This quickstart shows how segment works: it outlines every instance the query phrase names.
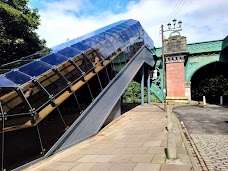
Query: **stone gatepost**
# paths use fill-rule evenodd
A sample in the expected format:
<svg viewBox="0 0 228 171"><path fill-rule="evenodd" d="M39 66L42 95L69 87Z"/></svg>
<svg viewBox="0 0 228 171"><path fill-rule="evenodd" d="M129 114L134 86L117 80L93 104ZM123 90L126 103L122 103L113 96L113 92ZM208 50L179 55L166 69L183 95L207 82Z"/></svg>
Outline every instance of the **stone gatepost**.
<svg viewBox="0 0 228 171"><path fill-rule="evenodd" d="M167 94L166 101L171 104L174 103L188 103L189 101L189 89L187 84L185 84L185 72L184 68L186 57L189 53L186 48L186 37L179 35L174 35L176 36L171 36L167 39L164 40L164 54L166 66L166 74Z"/></svg>

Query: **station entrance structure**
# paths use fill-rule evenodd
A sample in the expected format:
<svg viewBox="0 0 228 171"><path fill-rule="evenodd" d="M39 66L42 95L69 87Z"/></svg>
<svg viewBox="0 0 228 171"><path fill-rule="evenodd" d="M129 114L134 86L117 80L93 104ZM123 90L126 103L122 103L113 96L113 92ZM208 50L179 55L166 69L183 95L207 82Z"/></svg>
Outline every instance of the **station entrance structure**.
<svg viewBox="0 0 228 171"><path fill-rule="evenodd" d="M146 83L149 91L150 89L150 73L156 62L153 53L154 46L152 40L144 30L138 21L130 19L117 22L78 38L54 47L51 53L44 57L38 58L26 64L10 70L0 75L0 104L1 134L1 169L12 169L17 167L16 171L28 165L51 155L85 139L97 133L105 123L109 122L119 116L120 100L122 95L130 82L135 76L139 75L142 89L142 105L144 102L144 94L143 96L144 83ZM40 131L39 127L50 114L57 110L63 121L65 128L60 136L53 144L46 147ZM74 98L80 110L80 115L71 120L67 125L60 111L59 106L70 97ZM83 105L81 96L77 96L77 92L83 94L82 87L87 87L88 93L91 99L84 99ZM16 157L18 161L23 154L29 154L23 161L19 161L19 165L14 163ZM34 129L31 134L25 136L22 132ZM32 146L36 143L40 146L31 151ZM31 162L31 158L36 159ZM20 167L17 166L28 163ZM92 90L96 88L96 92Z"/></svg>

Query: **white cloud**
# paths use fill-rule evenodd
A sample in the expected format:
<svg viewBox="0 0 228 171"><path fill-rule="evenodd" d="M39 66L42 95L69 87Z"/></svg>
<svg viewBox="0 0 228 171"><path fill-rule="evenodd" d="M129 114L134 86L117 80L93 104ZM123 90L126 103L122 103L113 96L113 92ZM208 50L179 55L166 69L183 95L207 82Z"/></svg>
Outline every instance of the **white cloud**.
<svg viewBox="0 0 228 171"><path fill-rule="evenodd" d="M79 16L81 10L91 10L93 5L89 0L61 0L54 2L47 2L44 0L42 1L46 8L40 11L41 17L41 25L39 28L38 33L43 38L47 40L47 44L50 48L64 42L68 39L73 39L82 35L117 21L125 19L135 19L139 21L143 27L153 40L156 47L161 46L161 38L159 33L160 29L160 25L173 19L174 17L183 21L183 30L182 35L186 36L189 43L219 39L223 39L227 34L228 18L227 19L228 13L227 7L228 5L228 1L224 0L200 0L202 1L194 0L185 0L179 1L180 7L182 4L182 8L177 8L175 12L179 12L171 17L164 23L166 19L179 0L172 1L166 0L141 0L137 3L130 0L124 13L115 14L108 10L96 12L96 15L89 15L89 11L86 15ZM118 4L116 4L118 8Z"/></svg>

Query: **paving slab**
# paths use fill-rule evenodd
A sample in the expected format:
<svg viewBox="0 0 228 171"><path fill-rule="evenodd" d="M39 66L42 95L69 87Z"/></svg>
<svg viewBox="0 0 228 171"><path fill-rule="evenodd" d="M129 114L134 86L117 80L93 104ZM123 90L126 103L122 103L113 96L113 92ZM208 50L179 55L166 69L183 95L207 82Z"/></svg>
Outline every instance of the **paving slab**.
<svg viewBox="0 0 228 171"><path fill-rule="evenodd" d="M167 142L167 133L166 129L167 123L166 113L160 108L154 105L147 105L143 106L139 106L128 111L104 128L96 135L82 142L56 154L24 170L36 171L47 170L52 171L57 170L74 171L83 171L87 170L98 171L106 170L119 171L136 171L140 170L160 171L160 168L164 170L170 167L169 171L175 171L181 168L191 168L191 164L189 162L188 156L185 151L185 147L181 145L177 148L181 155L185 155L183 161L183 165L171 165L165 164L166 160ZM181 138L176 127L176 136L179 144L181 144Z"/></svg>

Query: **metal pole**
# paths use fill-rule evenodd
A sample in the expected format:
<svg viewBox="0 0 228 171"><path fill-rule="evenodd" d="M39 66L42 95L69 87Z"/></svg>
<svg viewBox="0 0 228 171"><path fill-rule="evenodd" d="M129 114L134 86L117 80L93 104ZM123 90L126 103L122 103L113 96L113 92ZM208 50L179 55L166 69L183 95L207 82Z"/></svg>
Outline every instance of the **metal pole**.
<svg viewBox="0 0 228 171"><path fill-rule="evenodd" d="M166 110L166 91L167 93L166 88L166 68L165 64L164 49L164 27L165 26L161 25L162 40L162 62L163 74L162 72L163 76L163 93L164 107L165 112Z"/></svg>
<svg viewBox="0 0 228 171"><path fill-rule="evenodd" d="M206 98L207 97L203 96L203 105L205 108L206 104Z"/></svg>
<svg viewBox="0 0 228 171"><path fill-rule="evenodd" d="M148 99L148 104L152 103L151 102L150 94L151 96L150 87L150 70L148 66L148 72L147 85L147 91L148 95L147 93Z"/></svg>
<svg viewBox="0 0 228 171"><path fill-rule="evenodd" d="M89 91L90 94L93 102L94 98L91 90L88 82L87 81L87 86L89 90Z"/></svg>
<svg viewBox="0 0 228 171"><path fill-rule="evenodd" d="M144 65L142 65L141 72L141 77L142 75L141 82L141 106L144 106Z"/></svg>
<svg viewBox="0 0 228 171"><path fill-rule="evenodd" d="M220 105L223 105L223 96L220 96Z"/></svg>
<svg viewBox="0 0 228 171"><path fill-rule="evenodd" d="M68 126L67 126L65 121L59 109L59 107L56 107L59 114L62 120L65 127L65 130L67 130Z"/></svg>
<svg viewBox="0 0 228 171"><path fill-rule="evenodd" d="M83 110L82 110L79 102L75 93L73 93L74 96L79 108L80 112L80 114L81 114Z"/></svg>
<svg viewBox="0 0 228 171"><path fill-rule="evenodd" d="M45 151L45 149L44 149L41 137L40 132L38 126L39 125L36 125L38 136L41 148L42 152L40 153L44 155Z"/></svg>
<svg viewBox="0 0 228 171"><path fill-rule="evenodd" d="M100 78L98 73L96 73L98 80L101 90L102 92L103 89Z"/></svg>
<svg viewBox="0 0 228 171"><path fill-rule="evenodd" d="M110 83L110 78L108 72L106 65L105 67L106 73L109 81Z"/></svg>

